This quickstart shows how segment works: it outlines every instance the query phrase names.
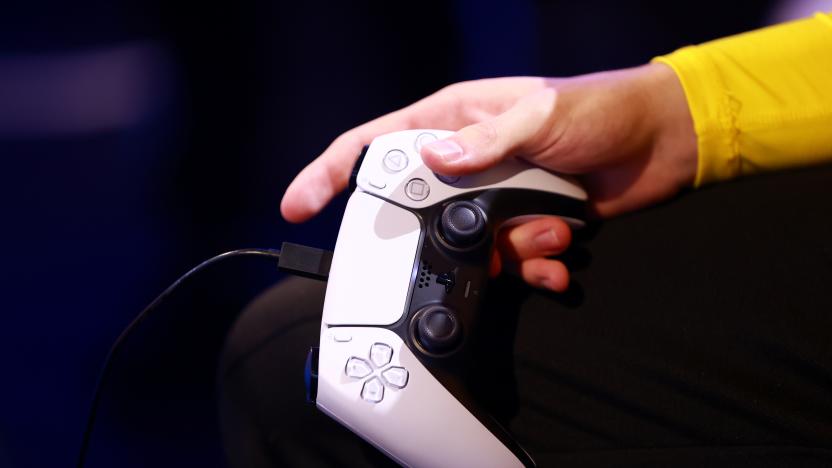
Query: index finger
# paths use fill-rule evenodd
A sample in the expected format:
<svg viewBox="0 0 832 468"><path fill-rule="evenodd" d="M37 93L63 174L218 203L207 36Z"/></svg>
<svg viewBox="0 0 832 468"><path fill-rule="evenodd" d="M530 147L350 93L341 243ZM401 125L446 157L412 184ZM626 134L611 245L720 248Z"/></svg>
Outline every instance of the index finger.
<svg viewBox="0 0 832 468"><path fill-rule="evenodd" d="M292 222L303 222L318 213L333 197L347 186L350 172L363 146L369 143L377 135L409 127L410 121L408 115L409 107L386 115L355 128L336 138L322 154L299 173L287 189L281 202L281 213L286 220Z"/></svg>
<svg viewBox="0 0 832 468"><path fill-rule="evenodd" d="M281 212L285 219L291 222L302 222L317 214L333 197L347 186L350 172L363 146L369 144L375 136L394 131L415 128L432 128L454 130L503 112L518 98L532 90L545 86L545 80L530 77L488 79L452 85L406 107L366 123L339 136L322 154L299 173L287 189L281 203Z"/></svg>

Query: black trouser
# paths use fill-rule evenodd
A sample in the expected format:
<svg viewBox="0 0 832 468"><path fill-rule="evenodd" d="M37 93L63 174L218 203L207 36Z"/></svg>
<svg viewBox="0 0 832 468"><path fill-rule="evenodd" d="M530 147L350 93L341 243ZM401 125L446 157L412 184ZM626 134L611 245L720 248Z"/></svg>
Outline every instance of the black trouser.
<svg viewBox="0 0 832 468"><path fill-rule="evenodd" d="M505 318L504 326L495 328L494 352L482 358L494 360L494 384L480 392L482 400L542 466L832 466L832 202L832 169L754 179L691 194L671 204L610 222L582 233L565 260L574 272L572 290L563 296L533 290L511 277L494 282L488 306ZM317 344L325 283L290 278L263 294L244 311L229 337L220 372L222 421L226 449L234 467L313 466L377 466L389 463L385 457L304 401L303 364L309 347Z"/></svg>

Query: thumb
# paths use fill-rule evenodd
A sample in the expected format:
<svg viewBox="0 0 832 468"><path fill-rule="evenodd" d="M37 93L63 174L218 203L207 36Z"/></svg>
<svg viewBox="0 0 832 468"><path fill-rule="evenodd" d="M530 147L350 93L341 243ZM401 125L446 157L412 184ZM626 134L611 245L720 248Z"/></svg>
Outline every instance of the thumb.
<svg viewBox="0 0 832 468"><path fill-rule="evenodd" d="M505 112L489 119L465 127L446 139L436 141L422 147L421 152L422 159L431 170L444 175L461 175L483 171L518 153L534 154L550 125L557 95L553 89L545 89L520 99Z"/></svg>

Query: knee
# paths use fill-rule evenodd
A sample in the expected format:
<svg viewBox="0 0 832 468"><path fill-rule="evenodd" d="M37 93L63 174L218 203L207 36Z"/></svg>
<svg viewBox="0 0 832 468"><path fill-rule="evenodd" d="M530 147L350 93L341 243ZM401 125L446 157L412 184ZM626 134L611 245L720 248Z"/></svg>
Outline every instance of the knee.
<svg viewBox="0 0 832 468"><path fill-rule="evenodd" d="M217 379L221 428L224 446L232 466L272 467L275 457L273 442L280 441L291 428L291 421L303 416L303 412L314 412L314 408L304 404L303 368L307 349L318 342L325 284L301 278L288 278L260 295L245 308L229 332L220 359Z"/></svg>

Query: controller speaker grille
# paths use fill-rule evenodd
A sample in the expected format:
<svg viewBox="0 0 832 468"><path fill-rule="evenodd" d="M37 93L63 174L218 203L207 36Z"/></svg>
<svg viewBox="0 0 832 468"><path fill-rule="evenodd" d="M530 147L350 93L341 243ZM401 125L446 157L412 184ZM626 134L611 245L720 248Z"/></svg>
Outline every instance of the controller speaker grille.
<svg viewBox="0 0 832 468"><path fill-rule="evenodd" d="M429 287L431 282L432 276L432 266L426 262L422 261L421 266L419 277L417 284L417 288L422 288Z"/></svg>

